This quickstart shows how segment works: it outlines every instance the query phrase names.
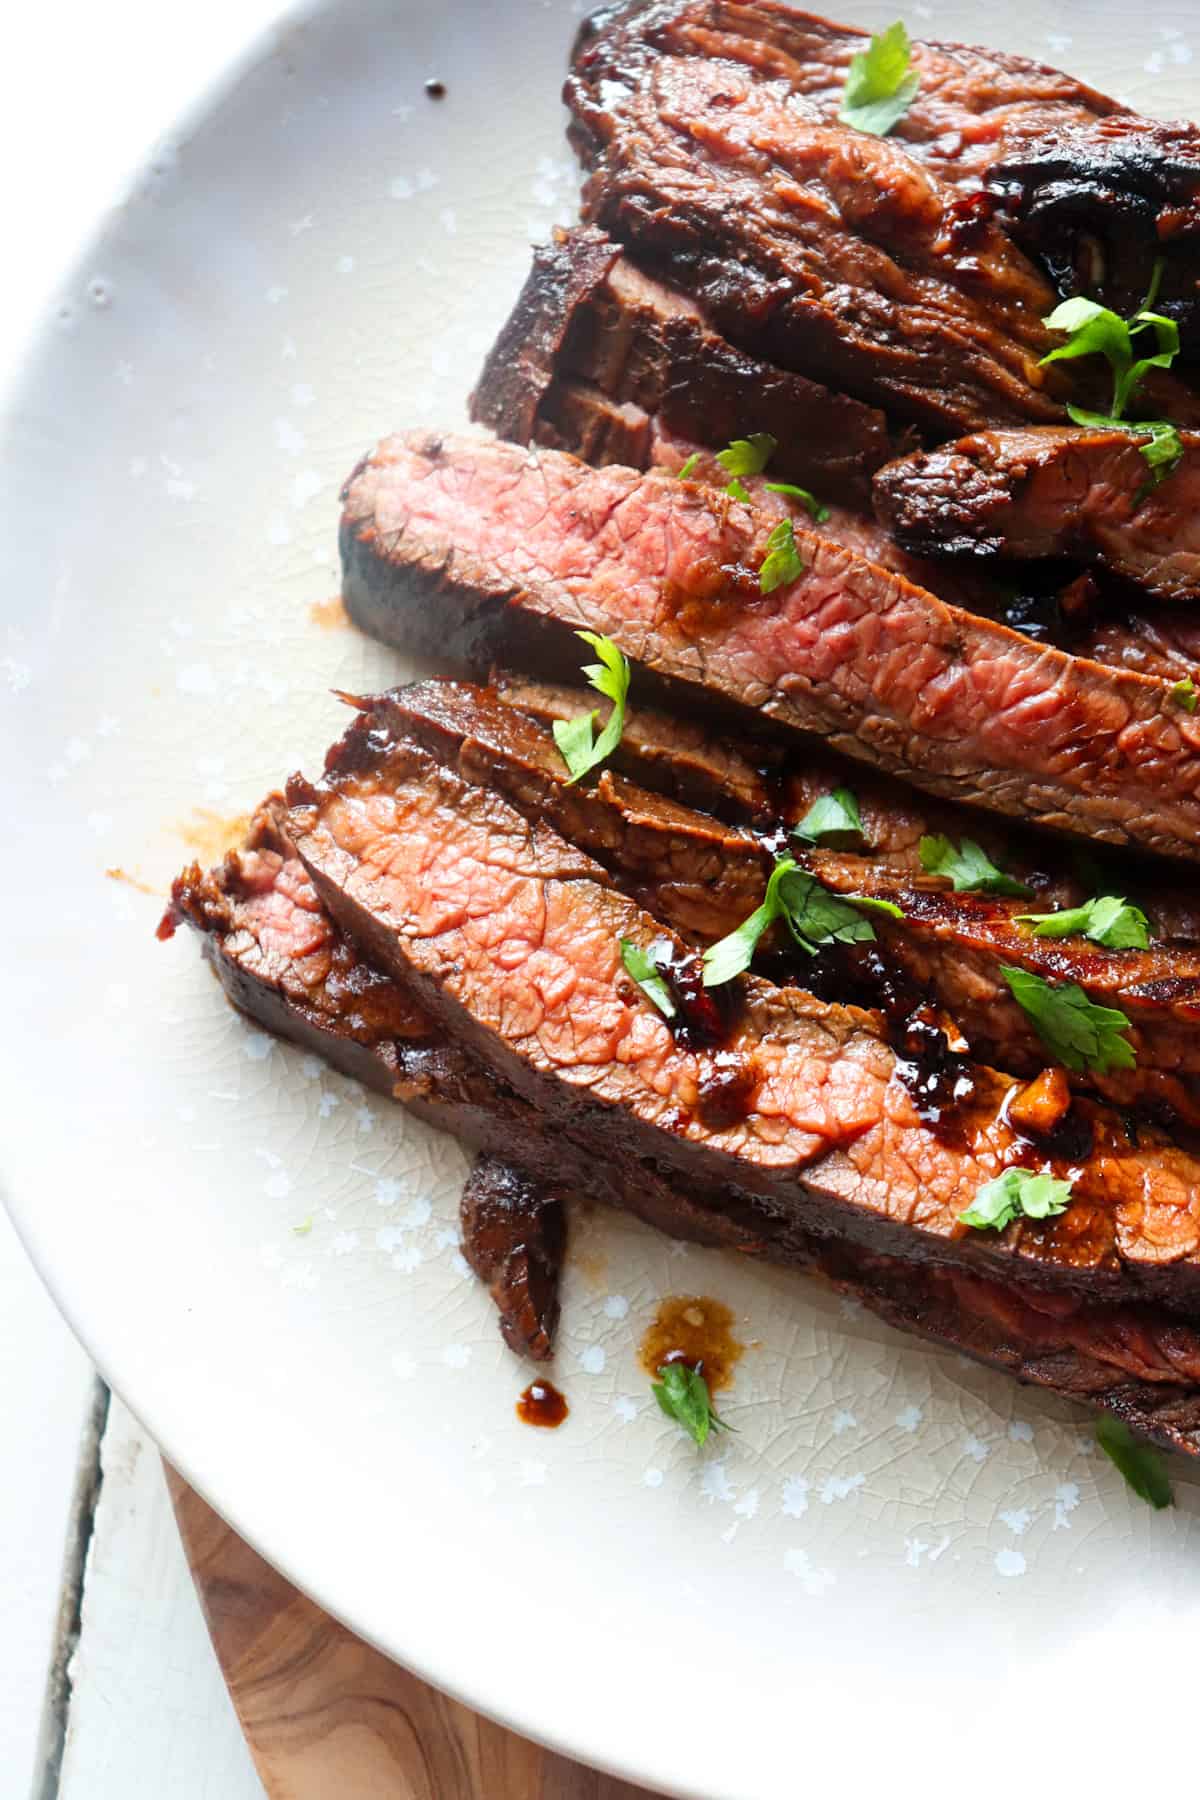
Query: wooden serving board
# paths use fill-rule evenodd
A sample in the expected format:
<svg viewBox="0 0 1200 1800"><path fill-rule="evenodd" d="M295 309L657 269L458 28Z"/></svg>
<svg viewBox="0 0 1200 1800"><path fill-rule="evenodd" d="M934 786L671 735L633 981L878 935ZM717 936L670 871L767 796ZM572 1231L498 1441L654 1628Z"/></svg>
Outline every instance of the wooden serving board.
<svg viewBox="0 0 1200 1800"><path fill-rule="evenodd" d="M472 1800L653 1800L648 1791L585 1768L510 1732L432 1688L358 1639L308 1600L246 1544L167 1466L167 1481L185 1550L220 1666L269 1800Z"/></svg>

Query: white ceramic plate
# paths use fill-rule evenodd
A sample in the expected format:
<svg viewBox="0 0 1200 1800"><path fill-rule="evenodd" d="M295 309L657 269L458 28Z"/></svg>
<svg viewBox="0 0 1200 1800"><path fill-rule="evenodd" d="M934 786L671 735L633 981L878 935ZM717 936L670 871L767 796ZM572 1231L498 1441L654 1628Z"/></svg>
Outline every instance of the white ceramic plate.
<svg viewBox="0 0 1200 1800"><path fill-rule="evenodd" d="M0 495L5 574L0 662L7 797L4 1177L17 1225L77 1331L167 1453L233 1524L320 1602L398 1658L518 1728L671 1793L763 1800L850 1784L1011 1795L1015 1780L1125 1794L1141 1788L1149 1731L1191 1717L1200 1601L1199 1489L1182 1470L1176 1511L1150 1514L1095 1452L1085 1415L898 1336L793 1277L673 1244L616 1217L576 1219L557 1374L573 1413L558 1434L532 1432L512 1412L527 1373L502 1349L488 1300L467 1276L454 1238L460 1150L230 1014L187 936L164 948L151 935L162 901L104 873L117 865L158 891L201 839L297 765L312 769L345 720L329 689L377 687L406 673L401 659L313 616L335 588L336 489L359 451L391 426L460 421L468 385L525 272L528 243L572 215L575 181L556 94L577 13L559 0L465 0L437 9L393 0L345 0L293 17L161 150L80 264L28 360L7 416ZM1178 0L1133 29L1126 1L1043 6L916 5L917 28L1046 55L1156 111L1186 110L1196 16ZM726 1409L738 1432L699 1456L655 1409L635 1346L661 1295L711 1292L734 1306L748 1350ZM877 26L893 12L871 0L855 16ZM448 83L440 104L422 92L427 74Z"/></svg>

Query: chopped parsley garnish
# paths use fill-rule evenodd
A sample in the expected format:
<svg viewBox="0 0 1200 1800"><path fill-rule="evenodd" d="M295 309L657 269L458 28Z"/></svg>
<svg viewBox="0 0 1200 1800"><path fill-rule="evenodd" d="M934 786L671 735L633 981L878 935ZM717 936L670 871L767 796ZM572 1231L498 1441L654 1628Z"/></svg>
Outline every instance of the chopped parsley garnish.
<svg viewBox="0 0 1200 1800"><path fill-rule="evenodd" d="M1189 676L1174 684L1170 691L1170 698L1190 714L1196 712L1199 697L1193 679Z"/></svg>
<svg viewBox="0 0 1200 1800"><path fill-rule="evenodd" d="M623 966L653 1005L668 1019L675 1017L677 1009L669 988L650 952L625 937L619 940Z"/></svg>
<svg viewBox="0 0 1200 1800"><path fill-rule="evenodd" d="M692 1368L681 1362L672 1362L658 1367L659 1380L651 1385L661 1411L675 1421L692 1437L698 1447L703 1447L711 1430L733 1430L714 1410L708 1387L698 1367Z"/></svg>
<svg viewBox="0 0 1200 1800"><path fill-rule="evenodd" d="M797 500L805 507L815 522L820 523L830 518L830 508L816 499L810 491L795 484L784 482L769 482L764 484L767 491L780 494Z"/></svg>
<svg viewBox="0 0 1200 1800"><path fill-rule="evenodd" d="M697 450L691 454L677 472L677 479L684 480L690 478L701 458L701 452Z"/></svg>
<svg viewBox="0 0 1200 1800"><path fill-rule="evenodd" d="M1081 906L1048 913L1016 915L1018 921L1032 924L1035 936L1054 938L1082 935L1103 946L1114 949L1147 948L1149 943L1149 922L1143 911L1119 897L1106 895L1089 900Z"/></svg>
<svg viewBox="0 0 1200 1800"><path fill-rule="evenodd" d="M725 449L718 453L716 459L731 477L761 474L777 448L777 441L770 433L756 433L747 438L733 440Z"/></svg>
<svg viewBox="0 0 1200 1800"><path fill-rule="evenodd" d="M1086 428L1115 430L1134 436L1148 436L1150 441L1140 447L1140 454L1151 470L1151 486L1156 486L1174 471L1183 454L1183 444L1176 426L1167 421L1131 421L1093 413L1068 403L1067 411L1073 422Z"/></svg>
<svg viewBox="0 0 1200 1800"><path fill-rule="evenodd" d="M904 23L897 21L885 30L871 37L868 48L852 57L838 117L840 122L875 136L886 136L909 108L920 86L920 76L910 68L911 46Z"/></svg>
<svg viewBox="0 0 1200 1800"><path fill-rule="evenodd" d="M1042 1219L1059 1215L1068 1209L1071 1197L1071 1181L1010 1167L999 1176L980 1187L971 1206L959 1215L960 1222L977 1229L1002 1230L1019 1217Z"/></svg>
<svg viewBox="0 0 1200 1800"><path fill-rule="evenodd" d="M1005 874L993 864L979 845L965 837L956 851L950 839L942 835L922 836L919 845L919 857L923 869L928 873L949 878L955 892L970 891L1027 898L1033 892L1028 886Z"/></svg>
<svg viewBox="0 0 1200 1800"><path fill-rule="evenodd" d="M797 550L793 522L787 518L776 525L767 539L767 553L759 571L760 592L765 595L798 578L805 566Z"/></svg>
<svg viewBox="0 0 1200 1800"><path fill-rule="evenodd" d="M292 1227L293 1234L299 1237L304 1237L310 1234L313 1228L313 1217L311 1214L298 1224Z"/></svg>
<svg viewBox="0 0 1200 1800"><path fill-rule="evenodd" d="M854 794L848 788L840 787L817 799L792 831L792 835L815 845L825 845L835 848L852 847L865 841L864 829L858 804Z"/></svg>
<svg viewBox="0 0 1200 1800"><path fill-rule="evenodd" d="M870 942L875 938L874 929L858 908L877 910L901 918L901 909L892 903L858 895L843 898L830 892L789 858L777 859L762 902L740 926L707 949L702 958L704 986L721 986L749 968L761 936L774 922L783 920L797 945L814 956L821 946L832 943Z"/></svg>
<svg viewBox="0 0 1200 1800"><path fill-rule="evenodd" d="M1096 1441L1120 1472L1131 1489L1157 1511L1173 1505L1173 1493L1164 1458L1150 1445L1137 1437L1124 1422L1107 1412L1098 1419L1095 1430Z"/></svg>
<svg viewBox="0 0 1200 1800"><path fill-rule="evenodd" d="M1077 1073L1093 1071L1101 1073L1137 1065L1135 1051L1122 1034L1130 1029L1129 1019L1119 1010L1094 1004L1076 983L1054 984L1027 970L1001 964L1001 973L1014 997L1032 1023L1042 1041L1061 1064Z"/></svg>
<svg viewBox="0 0 1200 1800"><path fill-rule="evenodd" d="M727 485L725 492L741 502L749 503L751 497L741 480L735 477Z"/></svg>
<svg viewBox="0 0 1200 1800"><path fill-rule="evenodd" d="M597 664L583 665L583 671L593 688L612 702L612 713L598 736L594 736L598 714L594 711L570 720L555 720L553 726L554 740L570 772L570 785L606 760L619 743L624 729L626 703L630 681L630 664L611 639L586 630L578 630L576 635L595 650L600 660Z"/></svg>
<svg viewBox="0 0 1200 1800"><path fill-rule="evenodd" d="M1149 441L1139 449L1149 467L1155 486L1173 472L1184 452L1177 428L1168 421L1128 421L1124 414L1146 375L1154 368L1170 368L1180 349L1178 324L1172 319L1151 310L1162 278L1163 260L1157 260L1149 292L1143 304L1128 320L1084 296L1076 296L1063 302L1042 320L1049 329L1066 333L1068 340L1041 359L1042 365L1099 353L1108 361L1114 381L1110 414L1097 414L1068 404L1067 411L1074 422L1086 428L1119 430L1134 435L1148 435ZM1137 358L1135 338L1152 330L1157 348L1153 354Z"/></svg>

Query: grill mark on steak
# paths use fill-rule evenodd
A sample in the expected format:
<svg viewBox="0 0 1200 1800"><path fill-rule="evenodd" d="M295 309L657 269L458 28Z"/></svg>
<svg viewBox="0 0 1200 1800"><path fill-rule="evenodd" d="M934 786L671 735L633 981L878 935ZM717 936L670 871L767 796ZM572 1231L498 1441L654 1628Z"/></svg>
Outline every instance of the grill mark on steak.
<svg viewBox="0 0 1200 1800"><path fill-rule="evenodd" d="M1138 845L1193 861L1200 855L1200 724L1172 703L1166 683L1071 657L954 607L816 535L795 531L805 570L796 581L762 597L753 573L762 563L769 520L752 508L657 475L609 468L595 471L553 451L523 452L508 445L416 435L390 438L358 468L345 489L341 541L345 601L359 626L389 642L428 650L479 673L496 660L518 661L561 676L578 665L577 627L609 635L632 660L714 716L721 708L790 733L816 734L837 750L943 795L1094 839Z"/></svg>
<svg viewBox="0 0 1200 1800"><path fill-rule="evenodd" d="M471 400L471 416L505 438L569 449L591 462L616 461L647 467L662 441L679 438L722 445L736 438L767 431L778 440L772 474L821 490L823 496L867 501L870 474L893 454L882 413L753 356L723 338L696 303L639 270L605 234L590 226L559 234L552 246L536 249L527 281L487 360Z"/></svg>
<svg viewBox="0 0 1200 1800"><path fill-rule="evenodd" d="M696 55L741 64L761 76L784 83L827 123L836 123L852 56L866 49L869 34L770 0L661 0L649 5L636 3L602 9L583 23L575 50L576 66L587 60L595 88L603 80L628 86L640 79L651 60L664 54ZM1010 53L955 44L913 41L911 65L921 78L917 95L890 134L969 199L997 157L1046 136L1089 127L1096 121L1128 112L1120 103L1055 68ZM585 96L579 101L578 128L588 130L590 118Z"/></svg>
<svg viewBox="0 0 1200 1800"><path fill-rule="evenodd" d="M559 1279L566 1248L566 1218L561 1198L553 1197L508 1162L485 1154L477 1159L464 1185L460 1208L464 1256L474 1272L487 1287L498 1310L501 1335L510 1349L536 1363L551 1359L560 1312Z"/></svg>
<svg viewBox="0 0 1200 1800"><path fill-rule="evenodd" d="M1183 459L1167 479L1154 486L1138 440L1127 433L1071 427L1036 431L982 432L949 446L895 460L876 474L873 493L880 518L904 548L917 555L939 554L1028 559L1064 556L1100 564L1163 600L1185 602L1200 600L1200 435L1182 434Z"/></svg>
<svg viewBox="0 0 1200 1800"><path fill-rule="evenodd" d="M968 255L944 241L943 219L951 197L933 175L891 142L816 121L776 89L732 65L668 57L651 64L642 83L606 116L607 130L585 188L585 213L700 302L725 335L772 362L836 384L854 396L940 433L1059 417L1056 396L1069 392L1072 378L1037 366L1054 341L1040 321L1054 304L1054 290L997 227L982 225ZM590 72L577 69L566 90L571 105L589 88Z"/></svg>
<svg viewBox="0 0 1200 1800"><path fill-rule="evenodd" d="M472 1066L460 1048L433 1035L432 1023L385 978L363 964L316 899L280 828L277 796L257 815L245 847L208 875L193 865L177 882L172 921L193 926L230 1000L257 1023L322 1055L333 1065L412 1106L413 1080L394 1085L396 1039L381 1019L375 1074L353 1053L364 1046L359 1025L349 1025L331 991L314 999L314 940L339 947L345 995L387 985L417 1032L404 1051L420 1059L426 1075L416 1109L422 1117L478 1142L481 1130L521 1154L525 1168L552 1170L554 1182L633 1211L672 1235L729 1245L818 1274L898 1328L964 1352L1059 1394L1116 1411L1166 1446L1194 1453L1200 1450L1200 1396L1194 1394L1200 1345L1188 1328L1143 1311L1012 1291L988 1280L879 1257L852 1246L797 1235L768 1244L731 1220L720 1230L677 1190L669 1189L647 1165L574 1161L571 1144L544 1132L539 1116L508 1089ZM297 921L293 952L283 920Z"/></svg>
<svg viewBox="0 0 1200 1800"><path fill-rule="evenodd" d="M1047 1053L999 972L1002 964L1022 966L1053 982L1075 981L1098 1004L1121 1006L1129 1018L1138 1067L1104 1076L1075 1076L1075 1084L1125 1106L1138 1105L1200 1125L1200 1036L1200 954L1182 948L1114 951L1079 940L1040 939L1015 919L1033 903L950 892L942 881L898 872L872 856L801 847L782 830L767 836L721 825L711 816L652 794L606 769L587 784L574 784L549 733L483 689L447 682L423 682L359 704L391 731L411 737L474 785L496 789L531 821L543 820L599 860L658 917L706 945L736 928L761 902L776 853L787 851L838 894L865 893L901 906L903 920L879 916L872 921L885 955L906 978L906 995L887 1013L899 1046L918 996L932 996L979 1056L1019 1073L1038 1074ZM814 959L792 948L783 965L796 985L871 1008L885 1007L889 967L876 953L867 964L856 947L831 947Z"/></svg>
<svg viewBox="0 0 1200 1800"><path fill-rule="evenodd" d="M1043 1286L1117 1298L1145 1295L1186 1309L1200 1293L1200 1166L1150 1127L1135 1145L1104 1109L1077 1100L1095 1144L1087 1161L1066 1165L1036 1154L1035 1165L1070 1173L1076 1197L1062 1217L1035 1225L1025 1222L1000 1237L969 1232L956 1221L983 1181L1032 1155L1028 1142L1002 1115L1011 1080L979 1066L973 1072L977 1097L946 1136L921 1125L896 1074L896 1060L869 1015L747 977L725 1050L753 1063L758 1086L742 1120L718 1130L705 1124L696 1103L717 1051L684 1048L622 971L619 940L650 944L669 934L544 826L530 823L497 794L471 786L409 741L384 744L382 731L363 717L333 751L322 786L292 783L288 830L322 900L374 964L402 981L436 1020L585 1154L648 1161L706 1210L749 1209L766 1240L796 1228L834 1234L904 1257L960 1264Z"/></svg>

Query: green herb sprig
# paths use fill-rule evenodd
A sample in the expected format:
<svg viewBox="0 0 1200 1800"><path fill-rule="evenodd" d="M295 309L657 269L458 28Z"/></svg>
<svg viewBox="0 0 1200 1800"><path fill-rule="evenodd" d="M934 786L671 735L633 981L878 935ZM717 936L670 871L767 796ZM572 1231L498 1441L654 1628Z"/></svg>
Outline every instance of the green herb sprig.
<svg viewBox="0 0 1200 1800"><path fill-rule="evenodd" d="M1102 946L1114 949L1147 948L1149 943L1149 922L1143 911L1119 897L1107 895L1091 899L1079 907L1064 909L1055 912L1015 915L1018 921L1031 924L1035 936L1057 939L1079 934Z"/></svg>
<svg viewBox="0 0 1200 1800"><path fill-rule="evenodd" d="M854 847L865 843L865 834L860 811L855 795L848 788L840 787L816 799L804 816L792 829L792 835L811 844L840 848Z"/></svg>
<svg viewBox="0 0 1200 1800"><path fill-rule="evenodd" d="M808 490L795 484L786 482L766 482L765 486L767 491L783 495L794 499L804 506L815 522L822 523L830 517L830 508L819 500Z"/></svg>
<svg viewBox="0 0 1200 1800"><path fill-rule="evenodd" d="M798 578L805 568L796 543L792 519L784 519L774 527L767 540L767 552L759 572L760 593L766 595Z"/></svg>
<svg viewBox="0 0 1200 1800"><path fill-rule="evenodd" d="M1073 983L1054 984L1027 970L1002 964L1000 972L1014 997L1053 1056L1065 1067L1077 1073L1099 1072L1136 1067L1136 1053L1123 1034L1130 1029L1130 1022L1123 1012L1091 1002L1081 987Z"/></svg>
<svg viewBox="0 0 1200 1800"><path fill-rule="evenodd" d="M612 711L603 729L595 736L598 714L594 711L570 720L555 720L553 726L554 740L570 773L570 785L604 762L616 748L622 738L631 671L629 662L611 639L586 630L579 630L575 634L595 651L600 660L597 664L584 665L583 672L594 689L612 702Z"/></svg>
<svg viewBox="0 0 1200 1800"><path fill-rule="evenodd" d="M883 31L872 36L867 49L856 54L851 61L838 117L842 123L875 136L886 136L906 113L920 88L920 76L911 67L911 45L904 23L897 21Z"/></svg>
<svg viewBox="0 0 1200 1800"><path fill-rule="evenodd" d="M713 1407L710 1392L698 1365L694 1368L678 1361L661 1365L658 1369L659 1380L651 1385L661 1411L682 1426L698 1447L703 1447L713 1430L727 1431L735 1429L720 1417Z"/></svg>
<svg viewBox="0 0 1200 1800"><path fill-rule="evenodd" d="M926 872L949 879L955 892L970 891L1016 897L1028 897L1033 889L1002 872L975 841L964 837L957 851L949 838L943 835L931 835L920 838L918 849L921 866Z"/></svg>
<svg viewBox="0 0 1200 1800"><path fill-rule="evenodd" d="M1136 1436L1124 1422L1113 1415L1106 1413L1096 1422L1095 1434L1097 1443L1118 1469L1133 1492L1158 1511L1173 1505L1174 1497L1164 1458L1150 1445Z"/></svg>
<svg viewBox="0 0 1200 1800"><path fill-rule="evenodd" d="M622 937L619 941L622 964L644 994L665 1018L671 1019L676 1016L677 1008L669 988L654 959L652 953L629 939Z"/></svg>
<svg viewBox="0 0 1200 1800"><path fill-rule="evenodd" d="M1170 699L1189 714L1194 714L1200 701L1200 695L1190 676L1174 684L1170 691Z"/></svg>
<svg viewBox="0 0 1200 1800"><path fill-rule="evenodd" d="M1068 341L1041 358L1042 365L1099 353L1108 361L1114 382L1110 414L1092 413L1068 403L1067 412L1074 422L1088 429L1113 429L1149 438L1139 449L1150 470L1153 486L1173 472L1184 452L1178 429L1169 421L1128 421L1125 412L1148 373L1154 368L1170 368L1181 347L1177 322L1152 310L1165 266L1161 258L1156 262L1149 292L1141 307L1128 320L1094 301L1079 295L1064 301L1042 320L1048 328L1065 333ZM1154 333L1155 353L1137 357L1135 340L1146 331Z"/></svg>
<svg viewBox="0 0 1200 1800"><path fill-rule="evenodd" d="M708 948L702 958L703 980L705 987L721 986L749 968L761 937L774 922L783 920L797 946L814 956L821 946L832 943L872 942L876 931L859 909L873 910L898 918L904 915L896 904L860 894L843 898L830 892L790 858L777 858L762 902L739 927Z"/></svg>
<svg viewBox="0 0 1200 1800"><path fill-rule="evenodd" d="M1070 1181L1017 1168L1009 1168L998 1177L981 1186L972 1205L959 1215L960 1222L977 1229L1002 1230L1019 1217L1043 1219L1064 1213L1070 1204L1072 1185Z"/></svg>

